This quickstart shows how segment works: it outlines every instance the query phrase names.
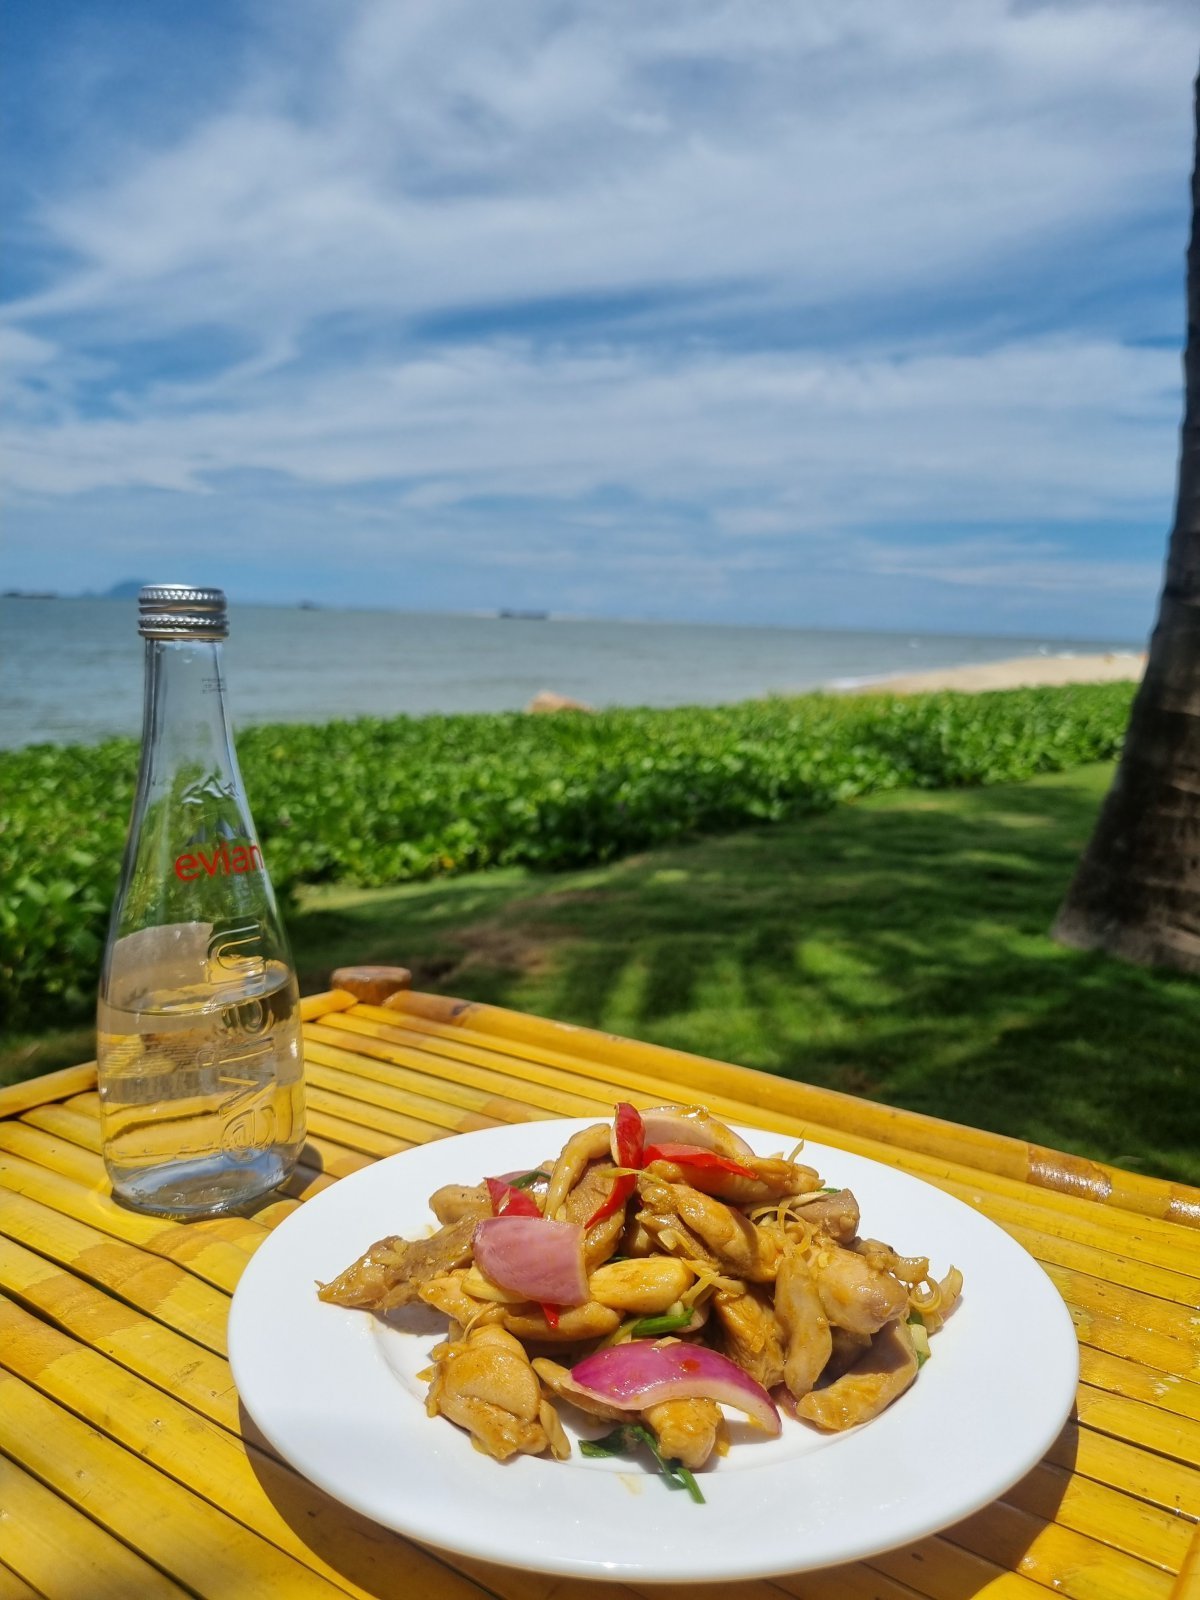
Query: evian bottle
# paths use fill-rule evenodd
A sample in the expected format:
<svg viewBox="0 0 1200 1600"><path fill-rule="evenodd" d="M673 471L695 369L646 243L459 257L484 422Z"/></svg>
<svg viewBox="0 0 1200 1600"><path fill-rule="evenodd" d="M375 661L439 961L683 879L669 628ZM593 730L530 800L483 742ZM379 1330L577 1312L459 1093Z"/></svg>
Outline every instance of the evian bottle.
<svg viewBox="0 0 1200 1600"><path fill-rule="evenodd" d="M226 599L221 590L170 585L141 589L139 631L146 641L143 745L135 802L99 985L97 1050L104 1158L115 1196L136 1209L181 1217L209 1215L245 1205L288 1177L306 1134L296 975L245 797L225 709L220 643L227 635Z"/></svg>

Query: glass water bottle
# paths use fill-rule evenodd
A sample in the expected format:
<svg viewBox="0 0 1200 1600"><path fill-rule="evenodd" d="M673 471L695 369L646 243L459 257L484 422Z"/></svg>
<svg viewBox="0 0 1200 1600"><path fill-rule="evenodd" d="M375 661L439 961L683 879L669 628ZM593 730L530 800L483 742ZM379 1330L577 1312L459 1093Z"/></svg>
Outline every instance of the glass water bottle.
<svg viewBox="0 0 1200 1600"><path fill-rule="evenodd" d="M142 588L138 631L146 641L143 744L135 801L100 979L97 1046L104 1160L117 1198L139 1210L181 1217L210 1215L242 1206L278 1185L294 1167L305 1133L298 989L295 972L240 777L226 713L220 642L228 635L225 596L221 590L171 585Z"/></svg>

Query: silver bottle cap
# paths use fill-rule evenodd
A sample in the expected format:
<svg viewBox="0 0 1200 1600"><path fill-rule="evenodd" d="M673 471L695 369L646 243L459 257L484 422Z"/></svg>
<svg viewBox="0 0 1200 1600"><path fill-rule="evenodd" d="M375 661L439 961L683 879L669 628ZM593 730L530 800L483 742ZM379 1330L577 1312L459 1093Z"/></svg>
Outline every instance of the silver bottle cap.
<svg viewBox="0 0 1200 1600"><path fill-rule="evenodd" d="M229 634L225 594L221 589L169 584L143 586L139 594L139 634L146 638L182 638L224 639Z"/></svg>

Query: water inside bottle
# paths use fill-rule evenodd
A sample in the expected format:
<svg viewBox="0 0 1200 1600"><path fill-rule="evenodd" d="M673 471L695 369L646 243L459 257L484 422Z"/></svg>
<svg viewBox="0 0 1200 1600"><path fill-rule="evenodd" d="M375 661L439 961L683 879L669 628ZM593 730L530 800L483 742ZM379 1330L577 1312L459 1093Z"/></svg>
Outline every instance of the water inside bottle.
<svg viewBox="0 0 1200 1600"><path fill-rule="evenodd" d="M255 962L238 976L225 971L220 982L116 985L98 1009L98 1045L105 1158L115 1194L134 1208L181 1216L208 1214L241 1206L275 1187L291 1171L304 1138L302 1066L295 976L282 961Z"/></svg>

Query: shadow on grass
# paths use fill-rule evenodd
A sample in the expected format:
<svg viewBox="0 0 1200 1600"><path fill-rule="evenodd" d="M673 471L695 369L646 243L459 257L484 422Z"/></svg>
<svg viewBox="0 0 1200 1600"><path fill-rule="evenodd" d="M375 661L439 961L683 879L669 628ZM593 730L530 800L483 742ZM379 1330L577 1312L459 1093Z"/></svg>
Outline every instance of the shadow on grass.
<svg viewBox="0 0 1200 1600"><path fill-rule="evenodd" d="M652 853L595 873L559 878L509 875L487 895L477 877L471 916L457 916L451 886L433 886L392 905L392 921L367 953L362 925L344 928L354 959L403 960L426 986L715 1056L1167 1176L1200 1182L1200 1109L1188 1090L1200 1028L1200 983L1059 948L1047 932L1107 781L1108 769L1091 769L1017 787L885 796L818 817Z"/></svg>

